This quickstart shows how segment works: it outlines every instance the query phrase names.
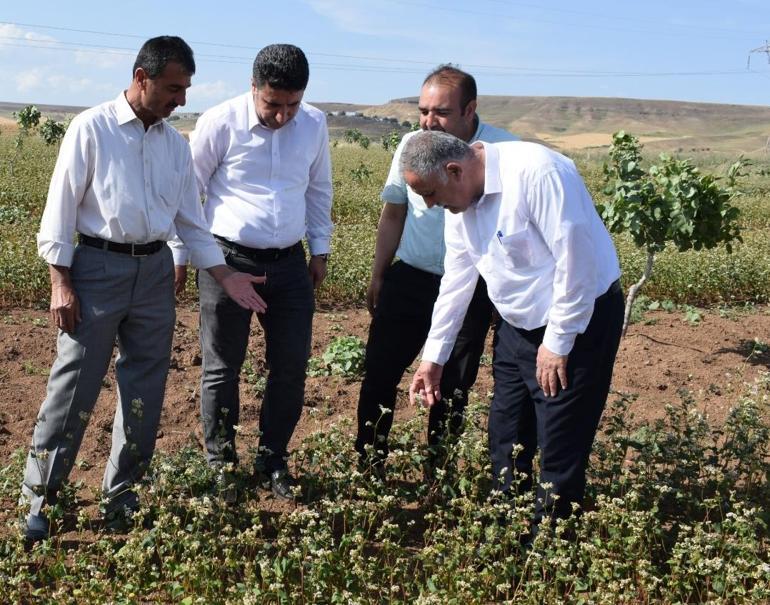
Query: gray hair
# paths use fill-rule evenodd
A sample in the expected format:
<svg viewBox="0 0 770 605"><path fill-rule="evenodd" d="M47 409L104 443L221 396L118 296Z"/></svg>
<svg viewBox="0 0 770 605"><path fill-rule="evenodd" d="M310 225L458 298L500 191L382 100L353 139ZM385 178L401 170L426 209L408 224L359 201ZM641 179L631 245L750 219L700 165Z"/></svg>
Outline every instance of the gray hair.
<svg viewBox="0 0 770 605"><path fill-rule="evenodd" d="M471 147L464 141L448 133L440 131L421 131L410 137L405 144L400 158L399 167L402 173L406 171L412 172L420 178L424 178L432 174L438 174L443 184L446 182L446 175L443 169L449 162L465 160L473 155Z"/></svg>

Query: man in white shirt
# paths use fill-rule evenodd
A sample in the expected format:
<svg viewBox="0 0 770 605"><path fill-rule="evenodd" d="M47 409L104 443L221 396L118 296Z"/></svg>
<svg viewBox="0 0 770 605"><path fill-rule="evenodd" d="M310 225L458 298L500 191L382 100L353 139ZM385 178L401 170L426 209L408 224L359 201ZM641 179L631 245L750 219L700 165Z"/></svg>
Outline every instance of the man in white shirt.
<svg viewBox="0 0 770 605"><path fill-rule="evenodd" d="M388 452L387 437L392 424L397 387L406 369L416 358L430 328L430 318L444 268L444 210L429 207L404 181L398 166L402 151L413 132L403 138L394 155L388 177L381 195L384 202L378 228L371 281L367 294L367 304L372 318L366 352L365 372L359 397L356 447L363 469L384 477L384 461ZM431 408L428 421L429 471L440 462L444 438L460 432L468 391L475 381L493 310L482 279L480 279L443 376L442 391L447 396ZM506 131L481 122L477 114L477 91L474 77L448 63L437 67L424 79L418 104L421 129L447 132L469 142L480 140L488 142L512 141L518 138Z"/></svg>
<svg viewBox="0 0 770 605"><path fill-rule="evenodd" d="M178 234L192 251L192 262L221 284L237 304L259 312L265 305L252 286L265 280L230 270L207 228L200 205L189 149L183 137L164 121L178 105L184 105L195 67L192 50L180 37L163 36L146 41L138 53L130 86L115 99L75 116L63 140L51 182L38 236L38 253L49 263L52 286L50 316L59 330L57 357L51 369L46 398L37 419L22 486L22 499L31 505L24 530L26 540L36 542L49 535L49 522L42 508L55 502L57 493L72 467L111 358L116 338L119 353L115 364L119 400L112 432L112 451L104 474L103 489L107 522L118 521L138 505L132 486L142 477L152 458L165 388L175 317L173 259L166 242ZM75 232L79 234L78 246L72 243Z"/></svg>
<svg viewBox="0 0 770 605"><path fill-rule="evenodd" d="M430 206L439 205L450 211L446 221L446 267L421 363L409 391L413 402L419 394L427 405L432 405L441 397L440 378L479 275L485 278L489 295L501 318L494 341L494 394L489 414L489 440L493 474L500 491L511 493L532 487L532 462L537 446L541 449L540 474L533 529L544 516L569 517L573 503L582 504L588 458L608 392L622 327L623 301L619 283L620 269L614 245L572 160L535 143L468 144L443 133L427 132L411 138L402 155L401 164L405 180ZM524 448L514 457L516 444Z"/></svg>
<svg viewBox="0 0 770 605"><path fill-rule="evenodd" d="M301 101L310 75L307 60L300 48L286 44L274 44L261 49L254 62L251 90L203 113L189 139L197 178L205 198L204 211L211 230L225 254L226 262L235 269L267 278L257 290L269 307L265 313L257 315L265 335L268 376L260 414L260 445L256 469L278 498L293 499L296 480L287 472L287 446L301 414L314 308L314 291L324 280L332 230L331 214L332 190L327 126L324 113ZM203 368L201 391L201 411L209 463L227 472L227 465L237 463L235 434L239 419L239 375L246 355L252 313L229 302L219 285L202 273L199 279ZM175 248L178 284L184 283L185 250ZM306 263L302 240L306 236L311 260Z"/></svg>

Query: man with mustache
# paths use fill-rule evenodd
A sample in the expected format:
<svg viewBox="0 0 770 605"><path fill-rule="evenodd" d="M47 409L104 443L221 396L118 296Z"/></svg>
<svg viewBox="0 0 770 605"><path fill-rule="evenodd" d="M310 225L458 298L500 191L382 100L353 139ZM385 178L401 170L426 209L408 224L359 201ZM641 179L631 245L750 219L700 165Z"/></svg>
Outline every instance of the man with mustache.
<svg viewBox="0 0 770 605"><path fill-rule="evenodd" d="M443 272L444 244L444 211L439 208L431 208L404 182L398 167L403 147L415 133L408 133L395 152L388 178L381 195L384 203L378 227L371 282L367 292L367 305L372 318L366 352L365 372L358 404L358 432L355 445L363 469L384 478L384 461L388 453L387 439L392 423L398 385L407 367L414 361L427 336L432 311ZM433 466L440 461L443 439L460 432L469 389L475 381L493 311L483 280L479 280L462 329L444 373L442 388L445 397L430 409L428 428L429 460L426 470L430 480ZM418 104L421 129L447 132L466 141L510 141L518 138L508 132L481 122L476 112L477 100L476 82L471 75L450 64L437 66L424 80Z"/></svg>
<svg viewBox="0 0 770 605"><path fill-rule="evenodd" d="M116 362L118 402L112 433L112 448L103 481L106 519L118 523L139 505L132 486L142 477L152 458L163 399L175 319L173 259L166 242L177 235L190 247L192 262L220 285L238 306L260 312L266 307L252 285L265 280L231 270L204 222L188 146L183 137L164 121L177 106L184 105L195 67L192 49L179 37L163 36L148 40L137 54L130 86L115 99L75 116L62 142L37 238L39 254L49 263L52 288L50 308L53 322L59 328L57 357L51 369L46 398L37 417L22 487L22 501L31 507L22 531L29 543L47 538L50 526L42 507L56 503L58 491L70 472L112 356L116 338L119 353Z"/></svg>

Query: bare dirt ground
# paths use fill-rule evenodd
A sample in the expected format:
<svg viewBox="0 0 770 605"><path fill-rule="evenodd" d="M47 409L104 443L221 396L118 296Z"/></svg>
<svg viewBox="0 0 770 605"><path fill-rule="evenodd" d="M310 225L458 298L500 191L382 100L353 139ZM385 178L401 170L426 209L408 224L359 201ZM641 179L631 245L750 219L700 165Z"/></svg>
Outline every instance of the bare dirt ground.
<svg viewBox="0 0 770 605"><path fill-rule="evenodd" d="M744 383L751 383L761 372L770 370L770 353L766 345L757 347L755 339L762 343L770 342L770 307L760 307L748 312L734 312L725 317L716 312L704 312L699 326L687 323L680 312L648 312L643 323L632 325L619 350L612 389L639 396L630 408L637 420L648 422L662 415L665 404L679 401L678 390L689 390L712 423L721 423L742 392ZM6 462L13 451L28 447L37 411L45 394L47 373L55 354L55 333L45 311L0 309L0 388L3 396L0 411L0 455ZM197 313L191 304L178 308L178 317L166 398L157 448L171 453L190 443L202 448L198 408L200 360L197 336ZM306 405L322 413L304 413L292 442L296 443L309 434L344 418L354 420L360 382L334 377L312 377L307 380ZM76 468L71 479L82 480L88 488L98 489L109 449L116 394L113 370L108 375L77 459L89 462L89 470ZM320 309L315 318L313 356L319 356L334 337L352 334L365 340L370 320L365 309ZM247 434L255 433L261 399L250 384L242 383L242 404L241 423ZM258 373L264 373L262 340L259 325L254 321L249 359ZM474 390L485 400L492 387L490 356L486 355ZM402 382L403 389L397 405L396 421L415 415L405 395L411 375L409 371ZM240 445L244 450L253 444L242 438Z"/></svg>
<svg viewBox="0 0 770 605"><path fill-rule="evenodd" d="M564 135L566 134L555 134L539 132L535 135L547 143L555 146L560 149L573 150L584 149L594 147L609 146L612 141L612 133L592 132ZM639 140L642 144L661 141L676 142L679 137L666 137L638 136Z"/></svg>

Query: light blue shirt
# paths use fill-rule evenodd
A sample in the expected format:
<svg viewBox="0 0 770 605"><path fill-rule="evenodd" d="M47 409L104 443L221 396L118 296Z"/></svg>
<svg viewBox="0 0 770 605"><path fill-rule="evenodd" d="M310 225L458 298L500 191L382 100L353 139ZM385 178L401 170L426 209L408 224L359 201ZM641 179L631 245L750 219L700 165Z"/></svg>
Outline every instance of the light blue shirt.
<svg viewBox="0 0 770 605"><path fill-rule="evenodd" d="M403 138L394 155L387 180L380 197L384 202L396 204L408 204L406 219L400 243L395 256L415 268L438 275L443 275L444 269L445 244L444 239L444 209L437 206L429 209L421 197L409 188L399 170L399 161L405 143L415 133L408 133ZM491 143L514 141L520 138L506 131L484 123L479 120L478 128L469 142L481 141Z"/></svg>

